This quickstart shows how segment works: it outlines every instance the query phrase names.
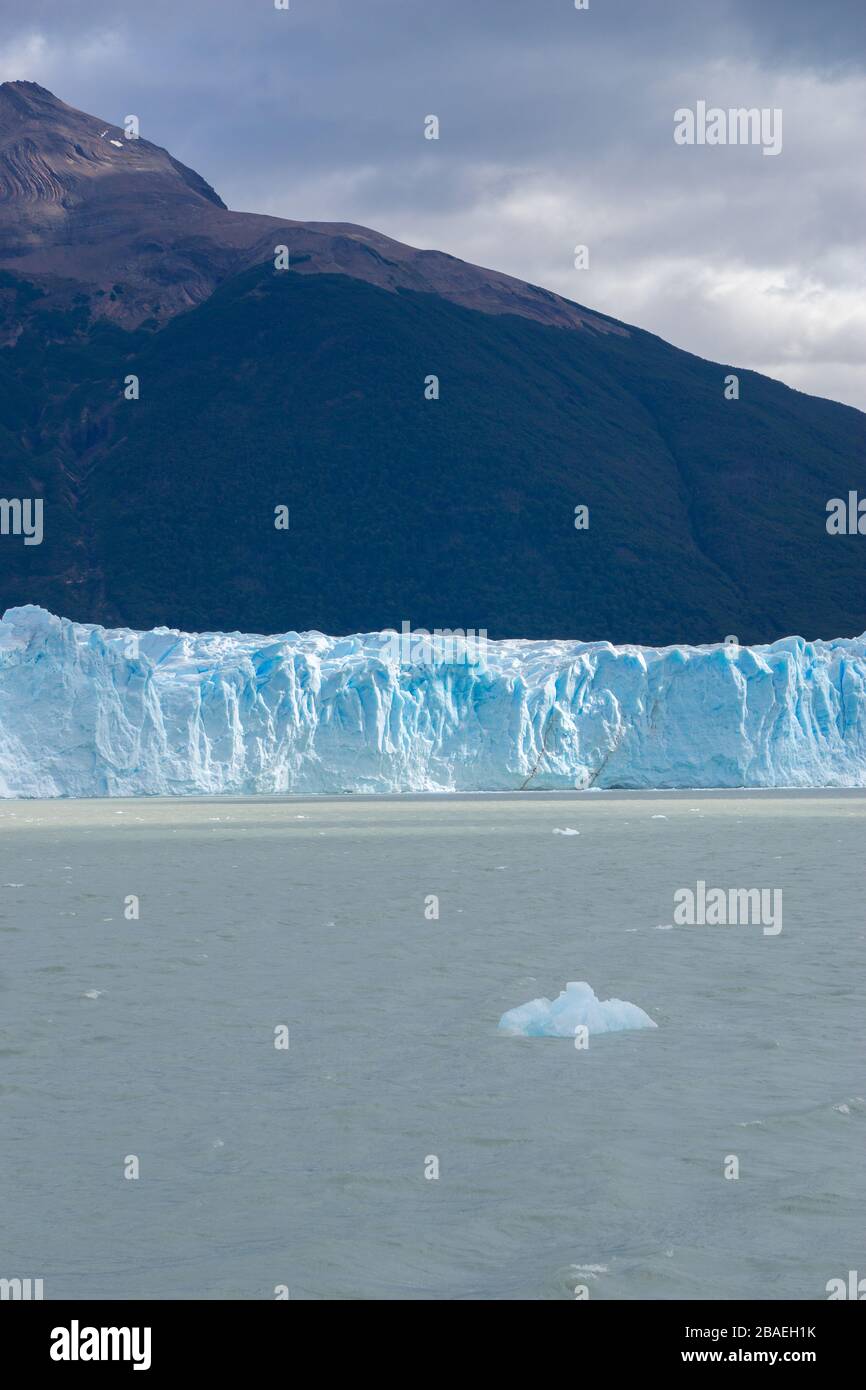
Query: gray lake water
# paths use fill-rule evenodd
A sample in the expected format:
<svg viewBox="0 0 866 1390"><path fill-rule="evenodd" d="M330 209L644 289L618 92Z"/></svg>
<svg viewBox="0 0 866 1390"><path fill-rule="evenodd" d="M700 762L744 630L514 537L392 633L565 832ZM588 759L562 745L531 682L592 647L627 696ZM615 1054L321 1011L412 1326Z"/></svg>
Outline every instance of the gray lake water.
<svg viewBox="0 0 866 1390"><path fill-rule="evenodd" d="M0 1277L44 1278L45 1298L270 1298L284 1285L293 1299L572 1299L582 1284L591 1298L824 1299L827 1280L866 1269L866 1007L863 794L526 794L519 796L0 803ZM555 996L570 979L640 1005L659 1028L596 1037L581 1051L568 1039L510 1037L496 1032L503 1011L540 995ZM781 888L784 929L770 936L759 925L674 927L673 893L702 879L710 886ZM124 916L128 894L141 899L138 920ZM438 895L439 920L425 917L425 899ZM289 1050L274 1047L278 1027L289 1027ZM138 1179L123 1176L129 1155L138 1158Z"/></svg>

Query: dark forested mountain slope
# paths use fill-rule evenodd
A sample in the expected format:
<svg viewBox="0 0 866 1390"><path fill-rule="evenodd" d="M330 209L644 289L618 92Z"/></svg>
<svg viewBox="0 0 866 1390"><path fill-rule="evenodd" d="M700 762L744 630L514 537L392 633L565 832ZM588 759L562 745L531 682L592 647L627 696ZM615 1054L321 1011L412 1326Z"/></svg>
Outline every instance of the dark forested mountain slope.
<svg viewBox="0 0 866 1390"><path fill-rule="evenodd" d="M866 415L740 371L740 400L724 399L728 371L547 293L447 257L408 249L364 229L279 221L228 212L205 182L157 147L110 145L102 169L104 125L21 83L0 89L0 418L0 496L44 499L43 544L25 546L20 535L0 535L0 604L36 602L77 619L114 623L271 631L314 627L336 633L399 625L486 628L492 636L567 636L653 643L847 635L866 629L862 560L866 537L827 535L826 501L866 487ZM274 244L290 244L290 270L274 269ZM275 529L275 507L289 507L289 530ZM574 529L578 505L589 507L588 529ZM137 377L140 399L124 399L124 382ZM426 399L425 381L439 378L439 399ZM113 154L141 162L118 169Z"/></svg>

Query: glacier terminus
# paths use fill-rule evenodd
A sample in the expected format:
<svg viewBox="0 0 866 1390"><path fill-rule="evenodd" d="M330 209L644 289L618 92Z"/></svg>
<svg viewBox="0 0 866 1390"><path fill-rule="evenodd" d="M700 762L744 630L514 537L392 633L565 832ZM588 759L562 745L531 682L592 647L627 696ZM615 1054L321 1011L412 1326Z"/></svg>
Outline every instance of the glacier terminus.
<svg viewBox="0 0 866 1390"><path fill-rule="evenodd" d="M0 623L0 796L24 798L215 794L365 793L601 789L866 787L866 636L811 642L795 636L761 646L614 646L605 642L505 640L450 650L447 658L403 661L388 632L331 638L316 632L264 636L235 633L186 633L162 627L142 633L73 622L31 605L8 609Z"/></svg>

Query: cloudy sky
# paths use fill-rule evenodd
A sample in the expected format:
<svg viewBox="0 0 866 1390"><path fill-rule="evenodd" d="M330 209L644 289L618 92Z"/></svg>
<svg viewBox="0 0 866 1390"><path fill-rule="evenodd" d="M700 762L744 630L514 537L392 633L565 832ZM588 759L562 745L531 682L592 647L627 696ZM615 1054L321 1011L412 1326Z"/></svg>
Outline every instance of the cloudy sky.
<svg viewBox="0 0 866 1390"><path fill-rule="evenodd" d="M152 0L132 6L106 0L0 0L0 79L34 79L71 104L115 122L135 112L143 134L198 169L233 207L300 219L353 221L514 274L652 331L703 356L760 370L809 391L866 408L866 2L855 0L595 0L582 12L569 0L292 0L286 12L269 0ZM674 112L702 100L715 107L781 108L784 147L776 158L750 146L679 146L673 140ZM440 140L424 140L424 117L439 117ZM590 247L589 270L573 268L577 243Z"/></svg>

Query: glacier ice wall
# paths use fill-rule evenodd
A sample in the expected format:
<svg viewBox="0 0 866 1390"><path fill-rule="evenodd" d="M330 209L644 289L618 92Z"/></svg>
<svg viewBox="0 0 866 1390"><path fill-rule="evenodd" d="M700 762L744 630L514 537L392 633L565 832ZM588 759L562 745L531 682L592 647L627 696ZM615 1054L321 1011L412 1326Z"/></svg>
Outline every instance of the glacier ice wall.
<svg viewBox="0 0 866 1390"><path fill-rule="evenodd" d="M0 623L0 795L30 797L213 793L548 789L579 786L641 788L865 786L866 782L866 637L810 643L794 637L761 647L614 647L605 642L519 641L489 642L484 658L400 664L385 633L331 639L315 632L268 637L239 634L188 634L163 628L141 634L74 623L27 605L8 610Z"/></svg>

